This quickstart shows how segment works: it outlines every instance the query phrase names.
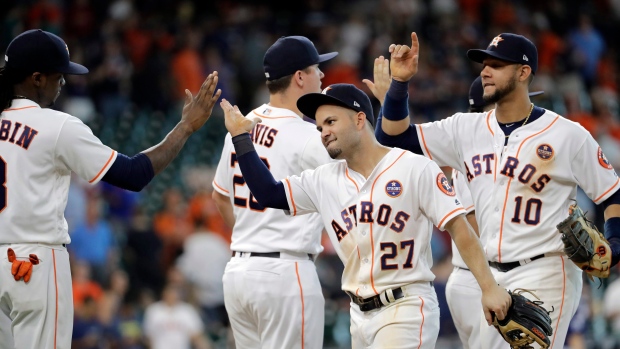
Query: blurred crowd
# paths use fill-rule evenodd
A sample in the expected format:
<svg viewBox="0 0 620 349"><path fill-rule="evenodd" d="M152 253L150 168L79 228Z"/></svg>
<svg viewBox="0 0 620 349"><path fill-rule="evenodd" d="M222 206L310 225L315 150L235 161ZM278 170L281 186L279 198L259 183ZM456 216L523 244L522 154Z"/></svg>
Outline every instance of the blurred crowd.
<svg viewBox="0 0 620 349"><path fill-rule="evenodd" d="M247 111L267 100L262 63L264 51L280 36L303 35L313 40L319 52L339 51L337 58L320 66L325 74L323 86L338 82L352 83L363 89L362 78L372 79L373 58L387 54L390 43L409 43L410 31L417 31L421 43L420 70L410 84L410 111L416 123L437 120L467 109L467 91L482 67L466 59L466 49L486 47L493 37L503 32L519 33L531 39L538 46L539 68L530 90L545 91L532 101L582 124L599 142L611 163L620 170L620 112L618 105L620 42L614 39L620 27L620 0L308 0L284 2L228 0L209 1L167 0L4 0L0 33L0 51L4 51L12 38L27 29L39 28L56 33L66 40L73 60L91 69L87 76L69 76L56 108L82 118L101 139L132 138L127 120L141 120L135 115L146 115L159 129L178 121L185 87L195 93L208 73L217 69L222 96ZM136 195L101 183L93 187L75 178L72 183L66 215L70 227L75 311L74 348L225 348L233 346L223 301L221 276L229 258L230 228L224 224L212 200L210 183L225 132L218 106L207 124L211 149L203 153L185 150L175 162L181 165L153 187ZM608 280L585 281L581 305L571 324L567 348L620 348L620 275L617 267ZM317 263L326 298L325 348L349 348L348 298L340 289L341 264L327 239ZM441 304L441 330L437 348L460 348L443 293L447 278L452 269L449 234L436 230L432 242L436 288ZM577 201L602 229L602 212L580 191ZM138 138L132 143L108 144L130 156L143 149Z"/></svg>

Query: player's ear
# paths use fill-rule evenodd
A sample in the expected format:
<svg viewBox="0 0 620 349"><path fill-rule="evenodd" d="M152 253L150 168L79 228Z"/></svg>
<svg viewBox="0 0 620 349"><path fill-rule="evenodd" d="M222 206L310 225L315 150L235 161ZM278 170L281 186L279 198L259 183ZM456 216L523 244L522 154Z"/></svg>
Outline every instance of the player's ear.
<svg viewBox="0 0 620 349"><path fill-rule="evenodd" d="M294 83L299 87L303 87L304 82L303 79L303 75L301 70L299 70L294 73L292 78L293 82Z"/></svg>
<svg viewBox="0 0 620 349"><path fill-rule="evenodd" d="M36 72L34 72L30 77L30 78L35 86L40 87L44 85L45 81L45 77L42 73Z"/></svg>
<svg viewBox="0 0 620 349"><path fill-rule="evenodd" d="M528 81L529 78L532 73L532 69L531 68L529 65L521 65L519 69L519 81L523 82L524 81Z"/></svg>
<svg viewBox="0 0 620 349"><path fill-rule="evenodd" d="M365 126L366 121L366 117L365 113L361 112L357 112L356 116L355 114L356 121L356 125L359 130L363 129Z"/></svg>

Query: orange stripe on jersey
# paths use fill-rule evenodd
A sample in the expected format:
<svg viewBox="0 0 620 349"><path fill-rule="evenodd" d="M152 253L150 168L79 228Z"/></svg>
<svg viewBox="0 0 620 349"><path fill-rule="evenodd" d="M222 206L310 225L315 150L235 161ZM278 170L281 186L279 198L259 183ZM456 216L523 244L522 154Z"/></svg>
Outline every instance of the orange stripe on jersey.
<svg viewBox="0 0 620 349"><path fill-rule="evenodd" d="M114 156L115 152L113 149L112 153L109 158L106 162L105 164L94 178L89 181L89 183L91 183L98 179L98 178L102 173L106 167L107 167Z"/></svg>
<svg viewBox="0 0 620 349"><path fill-rule="evenodd" d="M253 111L253 113L260 117L271 119L276 119L293 118L300 118L297 116L277 116L279 117L269 116L257 113L256 111Z"/></svg>
<svg viewBox="0 0 620 349"><path fill-rule="evenodd" d="M474 207L474 205L470 205L470 206L464 209L467 211L472 208Z"/></svg>
<svg viewBox="0 0 620 349"><path fill-rule="evenodd" d="M370 228L371 250L372 255L371 256L371 264L370 275L371 285L373 290L376 294L380 294L376 290L374 284L373 270L374 268L374 247L373 230L373 226L371 223ZM374 187L377 181L382 175L384 173L392 167L407 151L403 151L397 158L396 160L380 173L374 181L371 188L370 196L370 200L372 203L372 198L374 190Z"/></svg>
<svg viewBox="0 0 620 349"><path fill-rule="evenodd" d="M603 197L617 186L620 181L620 178L618 178L612 187L611 187L601 195L597 198L593 200L596 204L600 204L597 202Z"/></svg>
<svg viewBox="0 0 620 349"><path fill-rule="evenodd" d="M359 246L356 246L356 247L358 254L358 259L361 259L360 251L359 250Z"/></svg>
<svg viewBox="0 0 620 349"><path fill-rule="evenodd" d="M218 185L216 181L214 179L213 183L216 187L228 194L229 194L229 191L225 189L219 185Z"/></svg>
<svg viewBox="0 0 620 349"><path fill-rule="evenodd" d="M57 278L56 267L55 252L53 248L52 250L53 267L54 273L55 297L55 313L54 334L54 347L52 348L56 349L57 338L58 326L58 287Z"/></svg>
<svg viewBox="0 0 620 349"><path fill-rule="evenodd" d="M25 109L34 108L39 107L37 106L25 106L27 107L14 108L4 109L4 111L13 111Z"/></svg>
<svg viewBox="0 0 620 349"><path fill-rule="evenodd" d="M359 188L357 184L350 176L348 172L348 166L345 170L346 177L354 184L358 193L359 193Z"/></svg>
<svg viewBox="0 0 620 349"><path fill-rule="evenodd" d="M431 154L426 144L425 139L422 128L420 125L415 125L420 131L420 133L423 145L429 158L430 159L432 160L433 159Z"/></svg>
<svg viewBox="0 0 620 349"><path fill-rule="evenodd" d="M490 116L493 110L492 110L488 112L486 122L487 122L487 126L489 130L492 135L493 136L494 136L494 132L493 132L489 122Z"/></svg>
<svg viewBox="0 0 620 349"><path fill-rule="evenodd" d="M556 325L555 329L553 332L553 339L549 348L553 348L557 332L559 325L561 319L564 302L565 296L566 281L565 266L564 258L562 256L558 256L561 258L562 262L563 280L562 299L560 307L560 311ZM571 319L567 319L568 322Z"/></svg>
<svg viewBox="0 0 620 349"><path fill-rule="evenodd" d="M424 321L425 319L423 310L424 302L423 298L421 297L418 298L421 300L420 312L422 316L422 322L420 327L419 344L418 349L422 347L423 337L423 331Z"/></svg>
<svg viewBox="0 0 620 349"><path fill-rule="evenodd" d="M292 192L292 188L288 179L289 178L285 179L288 187L291 200L291 202L293 206L293 216L297 215L296 214L296 207L294 201L293 195Z"/></svg>
<svg viewBox="0 0 620 349"><path fill-rule="evenodd" d="M508 199L508 195L512 179L513 178L509 178L508 181L505 198L502 213L500 225L500 235L498 245L498 262L502 263L501 258L501 247L503 235L503 229L505 216L505 212ZM516 153L515 157L518 159L519 154L523 144L531 138L536 136L544 132L550 128L559 118L559 116L555 116L557 117L546 127L542 130L527 137L521 142Z"/></svg>
<svg viewBox="0 0 620 349"><path fill-rule="evenodd" d="M465 214L465 210L462 208L456 208L444 216L441 220L438 225L438 227L440 227L442 226L444 221L451 215L456 212L460 210L464 211Z"/></svg>
<svg viewBox="0 0 620 349"><path fill-rule="evenodd" d="M300 278L298 267L298 262L295 262L295 269L297 277L299 287L300 291L301 307L302 311L301 312L301 348L303 349L304 347L305 339L304 341L305 329L305 310L304 301L303 290Z"/></svg>

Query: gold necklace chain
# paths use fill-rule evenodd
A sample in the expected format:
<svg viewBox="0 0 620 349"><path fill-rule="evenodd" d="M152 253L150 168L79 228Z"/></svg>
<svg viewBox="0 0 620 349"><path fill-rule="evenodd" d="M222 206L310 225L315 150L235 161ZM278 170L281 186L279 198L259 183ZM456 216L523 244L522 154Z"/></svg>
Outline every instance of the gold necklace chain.
<svg viewBox="0 0 620 349"><path fill-rule="evenodd" d="M524 121L520 127L524 126L528 121L531 114L533 110L534 105L535 104L531 103L531 106L528 114ZM505 135L505 138L509 138L510 136L511 135L507 135L506 137Z"/></svg>

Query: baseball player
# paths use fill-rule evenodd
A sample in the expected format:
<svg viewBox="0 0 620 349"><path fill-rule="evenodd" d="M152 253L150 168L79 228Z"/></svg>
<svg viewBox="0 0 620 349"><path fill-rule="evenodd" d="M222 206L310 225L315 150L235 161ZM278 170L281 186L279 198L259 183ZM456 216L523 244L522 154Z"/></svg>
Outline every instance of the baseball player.
<svg viewBox="0 0 620 349"><path fill-rule="evenodd" d="M299 176L290 176L280 182L275 180L254 149L249 132L259 120L246 118L224 99L221 104L226 116L226 127L233 137L238 162L247 184L261 205L285 210L292 216L318 212L345 267L342 278L342 288L351 298L351 331L353 348L434 348L439 328L439 309L432 282L430 241L433 225L449 230L485 294L484 309L489 322L493 311L502 319L511 301L504 290L492 278L477 238L462 216L464 212L445 176L434 162L400 149L387 148L378 144L374 136L374 117L370 100L364 92L349 84L334 84L317 93L306 94L298 100L297 105L304 115L315 119L323 144L332 158L342 160L321 166L314 170L306 170Z"/></svg>
<svg viewBox="0 0 620 349"><path fill-rule="evenodd" d="M254 198L241 173L231 135L227 134L213 184L213 197L222 215L233 229L231 248L234 256L227 265L223 279L225 302L237 348L323 348L324 299L313 259L324 249L321 245L322 223L317 214L289 218L280 210L263 207ZM290 36L278 39L264 54L264 70L270 95L269 102L253 110L247 117L260 116L264 122L252 129L251 136L261 160L278 176L299 175L304 169L313 169L331 160L321 143L319 134L313 124L305 121L295 102L304 94L320 91L323 75L318 64L337 56L336 52L319 55L313 43L304 36Z"/></svg>
<svg viewBox="0 0 620 349"><path fill-rule="evenodd" d="M0 310L10 318L10 328L1 330L0 347L4 348L12 340L17 349L68 349L71 345L73 318L72 284L66 244L71 243L63 213L67 202L71 171L93 184L102 180L125 189L139 191L174 159L189 136L206 122L221 92L214 93L217 82L217 72L210 74L195 98L188 92L181 120L162 142L130 158L104 145L78 118L49 108L53 105L65 83L64 74L86 74L89 69L70 61L68 47L61 38L51 33L37 29L24 32L12 40L6 51L6 65L0 70L0 104L3 110L0 116L0 199L0 252L2 256L0 272Z"/></svg>
<svg viewBox="0 0 620 349"><path fill-rule="evenodd" d="M569 323L578 306L582 287L582 273L563 253L563 244L555 226L567 216L579 185L594 202L605 206L605 232L611 244L613 265L618 262L620 234L620 196L617 192L620 181L596 142L584 128L550 111L534 106L528 95L528 87L537 70L537 50L531 41L522 36L509 33L500 34L492 40L486 50L471 50L467 52L469 59L484 64L481 73L485 103L495 105L495 109L485 113L458 113L441 121L411 126L406 108L401 108L402 100L407 100L407 83L417 71L419 48L417 36L412 32L412 46L391 46L391 72L394 79L386 96L384 117L376 131L377 137L382 144L397 146L427 156L443 166L450 166L462 173L471 192L483 245L492 270L500 285L508 289L524 288L533 291L551 312L553 332L550 348L563 348ZM481 348L506 348L507 344L494 329L486 327L481 330Z"/></svg>

